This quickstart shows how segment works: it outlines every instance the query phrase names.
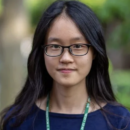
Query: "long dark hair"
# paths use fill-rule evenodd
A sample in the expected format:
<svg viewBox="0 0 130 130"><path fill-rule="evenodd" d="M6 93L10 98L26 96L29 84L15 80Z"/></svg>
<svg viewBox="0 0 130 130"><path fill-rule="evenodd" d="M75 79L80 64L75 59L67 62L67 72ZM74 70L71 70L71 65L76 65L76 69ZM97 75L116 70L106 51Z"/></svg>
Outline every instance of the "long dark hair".
<svg viewBox="0 0 130 130"><path fill-rule="evenodd" d="M93 61L92 67L90 72L86 78L87 80L86 84L88 92L88 93L92 99L93 98L99 105L99 102L105 102L110 103L115 105L119 105L116 100L114 95L113 92L109 76L108 69L109 64L108 59L106 52L105 42L102 30L102 28L97 18L91 9L87 6L77 1L57 1L52 4L43 14L38 24L35 32L33 41L32 50L29 56L28 61L28 72L27 79L24 86L22 90L17 97L15 101L11 106L7 108L2 112L3 114L0 125L4 128L8 121L14 117L16 118L15 125L17 126L21 124L27 116L29 114L30 110L37 100L43 97L47 96L47 94L51 91L52 85L53 80L48 73L45 66L43 54L43 50L41 47L45 42L46 35L48 30L50 26L57 16L59 16L63 11L75 22L77 26L83 34L87 41L93 46L96 56L94 60Z"/></svg>

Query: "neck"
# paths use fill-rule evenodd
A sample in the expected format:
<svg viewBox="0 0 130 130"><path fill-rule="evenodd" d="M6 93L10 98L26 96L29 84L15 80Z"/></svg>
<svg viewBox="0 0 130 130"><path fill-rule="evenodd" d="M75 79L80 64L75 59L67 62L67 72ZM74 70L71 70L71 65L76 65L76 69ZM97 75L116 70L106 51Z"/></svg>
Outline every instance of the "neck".
<svg viewBox="0 0 130 130"><path fill-rule="evenodd" d="M88 95L87 91L86 86L84 81L84 85L82 84L74 86L69 86L65 87L67 86L62 86L58 84L54 83L53 86L53 88L50 94L50 111L53 112L64 113L75 114L79 114L83 113L87 102L88 96Z"/></svg>

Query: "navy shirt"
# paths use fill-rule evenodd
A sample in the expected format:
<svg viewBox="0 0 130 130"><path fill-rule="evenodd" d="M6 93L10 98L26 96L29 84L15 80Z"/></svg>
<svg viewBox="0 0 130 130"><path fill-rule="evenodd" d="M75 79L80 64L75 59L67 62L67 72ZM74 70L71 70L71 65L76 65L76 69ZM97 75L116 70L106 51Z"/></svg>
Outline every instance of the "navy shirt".
<svg viewBox="0 0 130 130"><path fill-rule="evenodd" d="M80 130L81 125L83 117L83 114L63 114L49 112L50 124L50 129L53 130ZM30 113L23 123L18 127L16 128L11 128L10 125L15 119L10 120L5 129L6 130L46 130L45 112L46 111L42 110L35 105L34 105ZM126 127L126 125L128 125L126 129L124 130L130 130L130 114L128 110L122 107L110 105L110 103L103 107L103 108L115 114L126 117L124 118L122 118L118 116L110 115L112 114L107 114L108 119L113 127L117 128L118 129L122 129ZM107 122L100 109L98 110L97 110L88 114L87 121L86 120L85 130L112 130L112 127L109 126Z"/></svg>

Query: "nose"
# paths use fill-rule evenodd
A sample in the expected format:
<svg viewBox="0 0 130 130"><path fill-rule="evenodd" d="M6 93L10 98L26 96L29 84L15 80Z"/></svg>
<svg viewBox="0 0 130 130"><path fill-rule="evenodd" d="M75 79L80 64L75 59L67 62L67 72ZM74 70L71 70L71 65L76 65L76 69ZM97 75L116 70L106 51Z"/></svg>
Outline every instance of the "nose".
<svg viewBox="0 0 130 130"><path fill-rule="evenodd" d="M63 63L72 63L74 61L72 56L69 51L68 48L64 48L64 50L60 58L60 62Z"/></svg>

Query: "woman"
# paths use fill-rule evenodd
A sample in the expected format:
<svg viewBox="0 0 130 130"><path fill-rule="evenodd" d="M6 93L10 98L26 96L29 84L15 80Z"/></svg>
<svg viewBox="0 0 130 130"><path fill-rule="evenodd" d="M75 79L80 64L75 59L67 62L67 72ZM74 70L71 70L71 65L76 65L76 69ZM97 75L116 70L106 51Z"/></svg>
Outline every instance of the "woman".
<svg viewBox="0 0 130 130"><path fill-rule="evenodd" d="M121 129L130 130L130 114L126 108L125 108L117 102L113 93L109 77L108 68L108 60L106 52L105 43L100 23L98 21L95 15L89 7L77 1L59 1L53 3L44 13L36 29L33 41L33 46L28 61L28 74L26 82L22 90L16 99L13 105L12 105L4 111L3 117L1 121L1 125L4 130L80 130L104 130Z"/></svg>

